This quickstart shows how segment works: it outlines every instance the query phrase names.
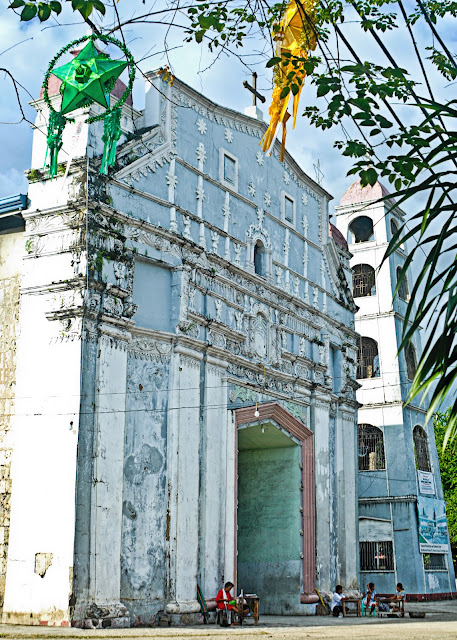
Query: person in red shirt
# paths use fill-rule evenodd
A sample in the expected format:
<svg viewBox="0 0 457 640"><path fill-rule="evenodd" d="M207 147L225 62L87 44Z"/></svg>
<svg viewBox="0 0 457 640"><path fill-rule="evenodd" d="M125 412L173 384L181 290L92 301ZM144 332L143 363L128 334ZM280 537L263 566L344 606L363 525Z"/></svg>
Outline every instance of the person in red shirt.
<svg viewBox="0 0 457 640"><path fill-rule="evenodd" d="M232 611L236 614L238 614L238 608L236 600L234 596L232 596L230 592L234 585L230 581L225 583L224 588L219 591L216 597L216 605L217 609L222 610L227 606L227 610ZM249 606L245 603L243 606L243 615L246 616L249 612Z"/></svg>
<svg viewBox="0 0 457 640"><path fill-rule="evenodd" d="M232 610L237 613L236 601L230 592L234 585L230 582L226 582L223 589L219 591L216 597L216 605L217 609L224 609L227 604L227 609Z"/></svg>

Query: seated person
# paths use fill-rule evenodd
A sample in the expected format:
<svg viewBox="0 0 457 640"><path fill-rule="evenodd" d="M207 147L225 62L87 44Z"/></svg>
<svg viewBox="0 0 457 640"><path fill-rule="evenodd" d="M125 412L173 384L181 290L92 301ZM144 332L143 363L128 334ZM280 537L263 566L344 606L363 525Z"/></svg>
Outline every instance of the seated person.
<svg viewBox="0 0 457 640"><path fill-rule="evenodd" d="M403 587L402 583L397 583L396 588L396 594L389 605L393 609L397 609L402 612L404 605L405 600L406 602L406 594Z"/></svg>
<svg viewBox="0 0 457 640"><path fill-rule="evenodd" d="M367 585L367 589L366 594L362 601L366 609L369 610L369 615L371 615L375 609L376 605L376 595L375 584L371 582Z"/></svg>
<svg viewBox="0 0 457 640"><path fill-rule="evenodd" d="M224 588L219 591L216 597L216 608L220 610L227 608L227 610L232 611L236 614L238 614L238 609L237 602L235 597L230 594L231 590L234 586L232 582L229 581L225 583ZM246 604L244 604L243 609L243 614L246 615L249 611L249 606Z"/></svg>
<svg viewBox="0 0 457 640"><path fill-rule="evenodd" d="M343 615L342 613L343 609L341 603L344 598L342 594L343 589L341 585L336 585L330 605L331 611L334 617L338 617Z"/></svg>

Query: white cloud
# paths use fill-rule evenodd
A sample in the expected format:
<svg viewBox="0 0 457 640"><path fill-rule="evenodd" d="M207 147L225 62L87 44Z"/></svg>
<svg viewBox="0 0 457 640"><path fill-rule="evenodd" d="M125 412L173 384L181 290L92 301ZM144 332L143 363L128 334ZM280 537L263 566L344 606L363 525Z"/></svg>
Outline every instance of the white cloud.
<svg viewBox="0 0 457 640"><path fill-rule="evenodd" d="M243 80L250 79L250 72L238 59L224 55L211 67L213 56L202 46L183 42L184 30L173 30L168 36L169 57L163 55L165 28L159 25L146 24L126 27L123 34L137 61L147 55L154 54L139 64L144 71L170 63L175 75L217 103L241 111L251 103L252 96L242 85ZM36 19L28 23L20 23L19 19L3 2L0 11L0 66L8 68L33 96L37 97L49 61L62 46L86 32L86 25L80 23L66 3L59 19L63 26L58 26L51 20L41 25ZM303 117L298 117L296 129L288 128L287 147L309 176L315 180L314 164L319 160L324 177L323 186L335 196L334 204L338 203L342 194L354 179L345 176L352 163L333 148L333 140L345 138L339 127L323 132L314 128ZM29 167L31 151L31 133L28 123L17 125L0 125L0 145L8 152L0 154L0 173L13 177L12 168L20 175ZM388 63L369 35L362 33L359 24L350 20L343 25L344 32L363 60L375 57L380 64ZM396 31L383 34L383 41L400 63L416 74L417 66L409 41ZM21 119L11 81L0 75L0 122L13 122ZM271 85L271 71L261 65L257 68L259 90L267 96L267 102L261 107L267 119ZM316 104L314 88L307 81L302 93L299 114L307 104ZM453 21L447 19L440 27L451 46L454 50L456 37ZM139 77L134 88L134 104L141 109L144 103L144 81ZM118 8L126 16L132 16L132 6L142 14L145 5L139 2L119 3ZM421 46L431 44L429 29L419 26L415 28ZM247 56L245 61L252 61L258 42L247 42L239 52ZM21 90L21 97L28 118L33 121L35 113L27 104L29 96ZM395 107L403 117L409 117L406 108L400 105ZM113 19L113 9L108 9L104 24ZM430 71L434 84L439 84L437 74ZM349 126L349 133L355 137L361 136ZM339 51L344 58L349 58L343 46ZM444 90L444 96L453 90Z"/></svg>

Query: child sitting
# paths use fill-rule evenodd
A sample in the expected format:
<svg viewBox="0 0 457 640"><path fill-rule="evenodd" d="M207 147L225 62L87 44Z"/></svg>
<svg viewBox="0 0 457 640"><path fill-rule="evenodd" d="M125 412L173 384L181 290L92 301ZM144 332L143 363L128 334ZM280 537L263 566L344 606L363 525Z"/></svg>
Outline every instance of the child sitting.
<svg viewBox="0 0 457 640"><path fill-rule="evenodd" d="M367 586L367 591L363 601L365 608L369 611L369 615L373 615L372 614L376 607L376 601L375 596L376 598L375 584L371 582Z"/></svg>
<svg viewBox="0 0 457 640"><path fill-rule="evenodd" d="M341 602L344 598L342 594L343 588L341 585L336 585L330 605L330 608L334 617L339 617L343 615L343 610Z"/></svg>

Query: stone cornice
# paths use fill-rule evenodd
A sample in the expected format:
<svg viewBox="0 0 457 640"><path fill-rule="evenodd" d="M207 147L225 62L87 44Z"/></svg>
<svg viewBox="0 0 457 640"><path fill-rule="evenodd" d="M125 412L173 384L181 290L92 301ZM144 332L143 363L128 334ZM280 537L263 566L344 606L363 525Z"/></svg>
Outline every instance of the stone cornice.
<svg viewBox="0 0 457 640"><path fill-rule="evenodd" d="M362 504L385 503L394 503L400 502L413 503L417 502L417 495L406 495L404 496L394 496L372 497L359 497L358 500L359 505Z"/></svg>
<svg viewBox="0 0 457 640"><path fill-rule="evenodd" d="M351 213L360 213L365 209L373 207L374 205L387 206L389 210L392 209L392 212L399 216L402 220L405 216L405 212L399 207L394 205L393 201L387 198L386 200L378 199L366 200L368 201L354 203L343 205L335 205L334 208L338 215L346 214ZM392 200L394 197L392 194Z"/></svg>
<svg viewBox="0 0 457 640"><path fill-rule="evenodd" d="M200 353L203 358L203 352L211 353L212 357L227 362L227 366L233 365L252 376L252 381L248 380L243 382L245 386L259 389L259 384L256 380L258 376L264 381L264 365L253 361L241 355L235 355L229 352L225 348L221 348L184 335L139 328L131 324L128 329L132 337L152 338L159 342L168 342L174 345L174 352L182 349ZM285 397L294 402L299 388L308 389L316 388L316 383L279 370L266 364L265 369L267 373L267 380L276 380L282 383L291 385L291 389L297 389L297 392L281 392L278 397ZM241 384L243 376L238 376L228 371L227 378ZM275 390L267 385L265 389L265 394ZM328 404L332 399L328 397Z"/></svg>
<svg viewBox="0 0 457 640"><path fill-rule="evenodd" d="M166 230L112 208L102 202L93 203L103 212L136 229L145 231L167 240L171 243L187 249L199 256L206 255L208 263L214 263L256 284L278 296L279 300L284 302L275 303L268 300L270 306L294 315L316 329L323 328L317 318L357 340L358 333L343 323L337 321L292 294L285 293L283 289L256 274L247 272L243 267L239 267L235 264L214 253L206 253L202 247L188 241L184 238ZM285 302L292 303L309 314L310 318L301 318L299 314L296 314L285 306ZM236 288L253 297L258 296L254 292L244 287L241 283L236 283ZM235 286L234 282L222 275L218 275L217 279L230 285ZM234 239L238 244L242 244L238 239ZM318 285L313 283L314 286L322 290ZM342 303L335 298L337 304Z"/></svg>
<svg viewBox="0 0 457 640"><path fill-rule="evenodd" d="M417 412L425 416L427 412L425 408L410 404L406 404L402 401L394 401L392 402L386 401L381 403L365 404L360 404L359 406L360 410L366 411L366 410L383 408L396 407L400 407L404 410L407 410ZM401 385L397 384L398 385L391 385L394 387L398 387ZM398 426L397 424L393 426Z"/></svg>

